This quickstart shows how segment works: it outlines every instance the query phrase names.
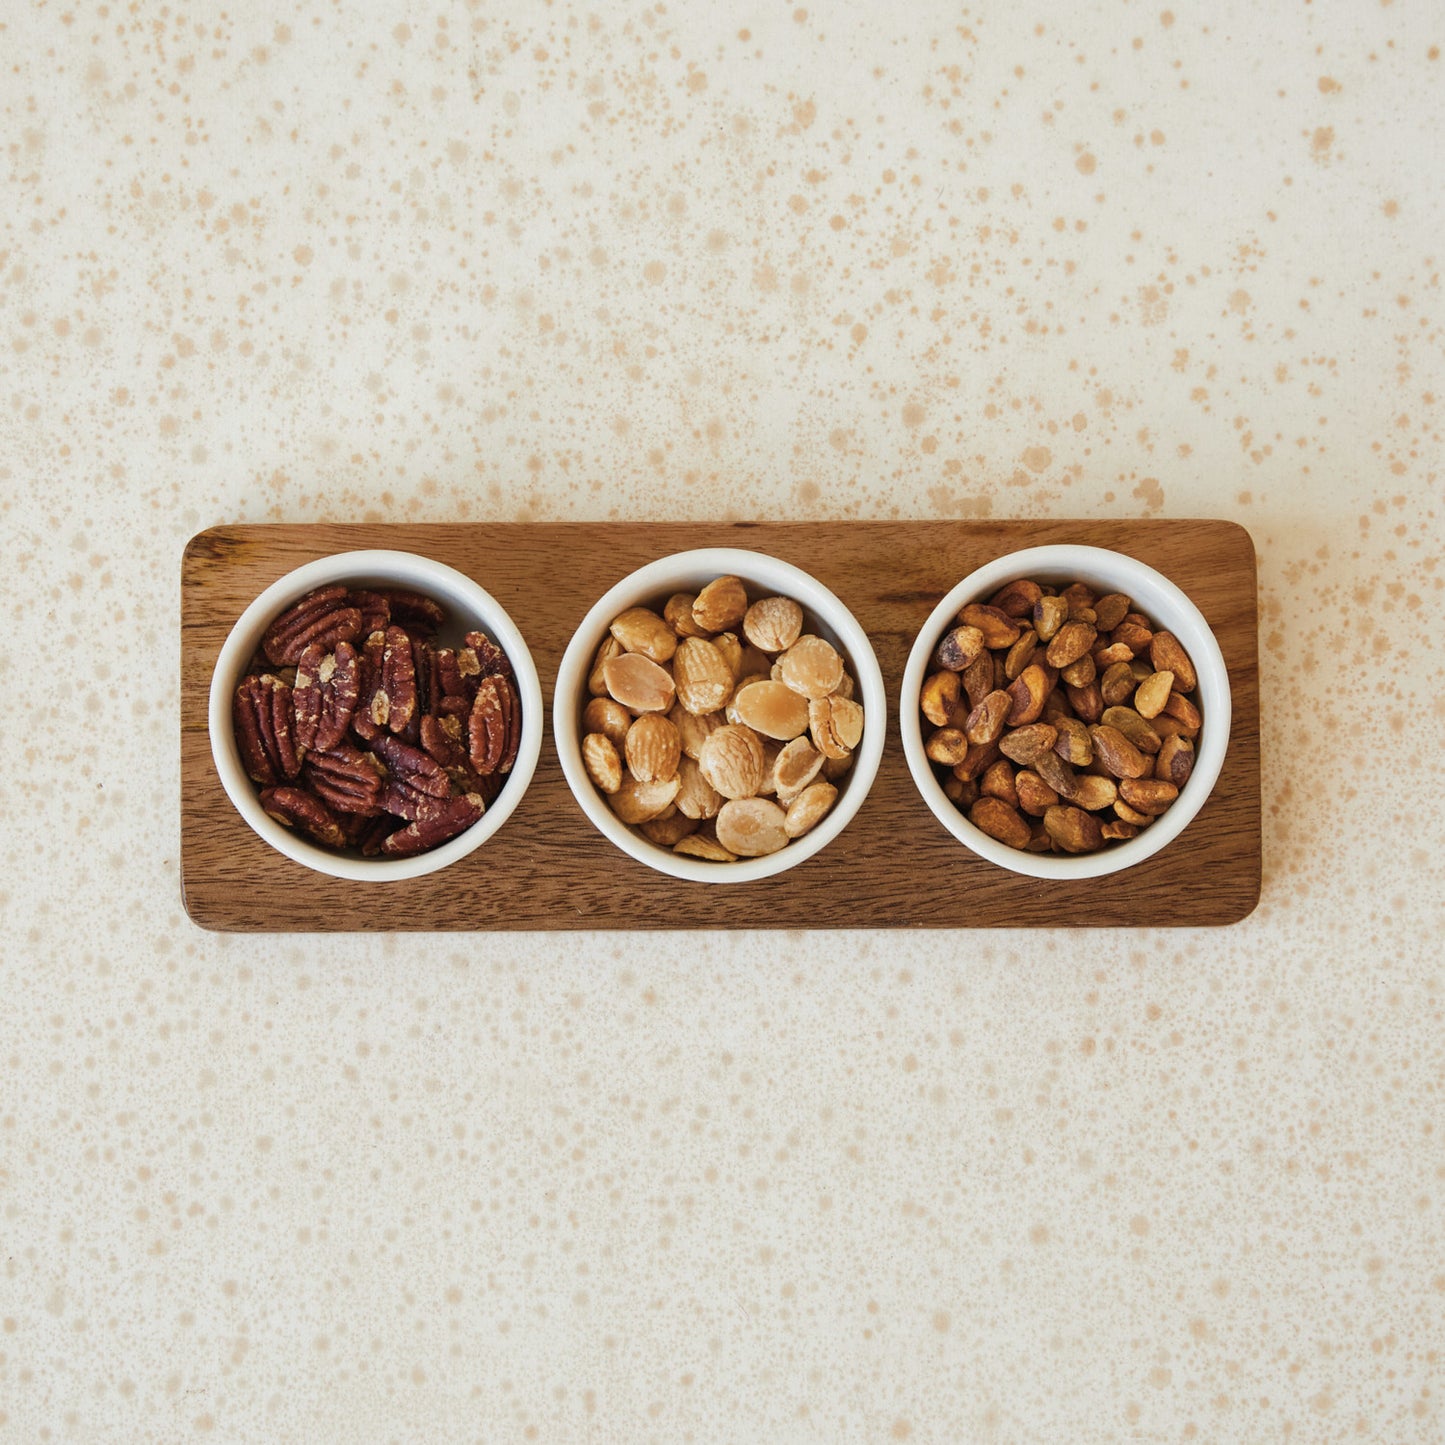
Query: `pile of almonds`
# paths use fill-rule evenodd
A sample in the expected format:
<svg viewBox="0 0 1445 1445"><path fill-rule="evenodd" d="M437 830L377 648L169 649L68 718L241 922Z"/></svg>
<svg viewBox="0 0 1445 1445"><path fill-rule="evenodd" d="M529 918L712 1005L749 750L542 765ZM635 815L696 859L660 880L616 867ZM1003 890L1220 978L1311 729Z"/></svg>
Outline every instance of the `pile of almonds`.
<svg viewBox="0 0 1445 1445"><path fill-rule="evenodd" d="M830 810L862 734L865 720L843 657L826 639L804 632L804 613L797 601L777 595L750 601L742 579L724 575L694 594L676 593L659 610L633 606L615 618L589 672L589 700L581 716L583 764L619 819L653 842L683 855L719 862L772 854L811 830Z"/></svg>
<svg viewBox="0 0 1445 1445"><path fill-rule="evenodd" d="M1123 593L1098 594L1081 582L1060 589L1021 578L1006 585L985 604L967 604L934 650L935 670L923 684L919 706L926 721L924 751L941 774L944 791L975 827L1007 846L1032 852L1082 854L1134 837L1170 808L1191 776L1202 717L1192 695L1197 687L1196 669L1175 635L1154 626Z"/></svg>
<svg viewBox="0 0 1445 1445"><path fill-rule="evenodd" d="M483 632L468 632L459 648L436 647L434 638L447 616L432 598L398 590L355 590L339 585L315 590L274 619L233 698L233 726L240 757L269 817L330 849L401 858L430 850L471 827L497 796L517 756L523 720L510 662Z"/></svg>

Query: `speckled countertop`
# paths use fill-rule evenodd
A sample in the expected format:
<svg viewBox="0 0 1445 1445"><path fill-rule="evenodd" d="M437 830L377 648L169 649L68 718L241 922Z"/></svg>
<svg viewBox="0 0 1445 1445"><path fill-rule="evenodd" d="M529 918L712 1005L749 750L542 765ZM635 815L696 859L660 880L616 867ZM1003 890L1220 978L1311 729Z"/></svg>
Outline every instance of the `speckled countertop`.
<svg viewBox="0 0 1445 1445"><path fill-rule="evenodd" d="M1442 1030L1440 516L1443 14L1436 4L758 4L13 2L0 9L0 525L8 587L0 960L0 1441L1438 1441L1445 1437L1445 1034ZM178 561L191 532L228 520L1219 515L1248 525L1260 552L1265 888L1257 913L1230 930L906 935L223 937L195 930L178 898Z"/></svg>

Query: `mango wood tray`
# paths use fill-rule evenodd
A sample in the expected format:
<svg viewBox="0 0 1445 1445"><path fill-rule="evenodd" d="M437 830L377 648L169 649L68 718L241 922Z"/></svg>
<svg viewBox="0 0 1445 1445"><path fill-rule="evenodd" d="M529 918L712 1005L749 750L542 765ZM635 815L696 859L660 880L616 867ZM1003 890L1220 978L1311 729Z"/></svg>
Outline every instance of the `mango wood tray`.
<svg viewBox="0 0 1445 1445"><path fill-rule="evenodd" d="M1253 544L1244 528L1220 520L1156 521L983 521L679 524L256 525L212 528L187 544L182 567L181 741L182 885L187 912L201 927L234 931L469 930L1221 925L1244 918L1258 902L1261 881L1256 574ZM851 608L876 647L890 703L886 749L879 774L858 816L828 848L781 876L744 885L718 886L672 880L625 856L593 830L566 786L550 735L551 692L563 648L594 599L641 564L668 553L709 545L746 547L777 555L813 573ZM944 592L985 560L1028 546L1066 542L1112 547L1160 569L1188 593L1215 630L1232 678L1234 717L1229 752L1213 794L1197 819L1163 852L1123 873L1094 882L1053 883L1015 875L973 857L943 830L918 795L901 752L896 713L900 677L917 630ZM325 877L279 855L251 832L226 798L213 767L207 734L207 693L217 652L239 614L265 586L302 563L333 552L372 547L402 549L435 558L473 576L507 609L531 646L549 713L541 760L526 796L496 837L457 865L428 876L387 885Z"/></svg>

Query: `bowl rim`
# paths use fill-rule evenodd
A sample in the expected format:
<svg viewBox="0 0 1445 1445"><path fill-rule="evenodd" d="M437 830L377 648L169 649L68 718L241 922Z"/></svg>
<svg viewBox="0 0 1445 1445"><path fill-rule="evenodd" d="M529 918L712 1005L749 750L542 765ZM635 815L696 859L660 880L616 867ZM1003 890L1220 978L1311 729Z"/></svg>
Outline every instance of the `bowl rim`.
<svg viewBox="0 0 1445 1445"><path fill-rule="evenodd" d="M493 837L516 809L529 786L539 758L544 727L544 705L536 667L522 633L498 601L464 572L420 554L390 549L365 549L328 554L290 570L270 584L247 605L230 629L213 666L208 701L208 730L213 761L225 792L245 822L267 844L294 862L329 876L356 881L391 882L423 876L458 862ZM260 805L257 787L245 772L236 747L231 714L232 694L269 621L313 588L341 581L406 587L435 597L456 612L466 613L501 646L513 668L522 711L522 733L516 761L499 796L474 825L439 847L405 859L368 859L329 851L275 822Z"/></svg>
<svg viewBox="0 0 1445 1445"><path fill-rule="evenodd" d="M887 729L887 692L872 644L849 608L811 573L770 554L742 548L704 547L659 556L621 578L595 601L574 629L558 669L552 709L553 740L569 789L582 812L608 841L645 866L680 880L713 884L739 884L777 876L819 853L848 826L868 795L882 759ZM838 638L849 661L865 712L864 734L833 809L815 828L775 853L725 864L682 856L631 831L607 806L582 765L578 722L588 669L611 621L626 607L641 605L698 578L707 580L724 575L739 575L750 588L767 587L766 595L788 595L800 603L818 626Z"/></svg>
<svg viewBox="0 0 1445 1445"><path fill-rule="evenodd" d="M909 653L900 688L898 716L905 758L919 793L936 818L956 840L987 861L1022 875L1056 881L1094 878L1123 871L1157 854L1184 832L1210 798L1224 762L1232 726L1232 698L1228 670L1217 640L1202 613L1178 585L1139 558L1107 548L1065 543L1026 548L996 557L965 576L940 600L920 628ZM1008 582L1025 576L1048 581L1092 581L1090 574L1123 592L1181 640L1195 665L1204 722L1191 778L1175 804L1139 835L1112 848L1070 857L1033 854L1010 848L976 829L946 796L924 752L918 700L935 644L946 624L967 603L987 598ZM1140 591L1153 595L1147 600L1135 596Z"/></svg>

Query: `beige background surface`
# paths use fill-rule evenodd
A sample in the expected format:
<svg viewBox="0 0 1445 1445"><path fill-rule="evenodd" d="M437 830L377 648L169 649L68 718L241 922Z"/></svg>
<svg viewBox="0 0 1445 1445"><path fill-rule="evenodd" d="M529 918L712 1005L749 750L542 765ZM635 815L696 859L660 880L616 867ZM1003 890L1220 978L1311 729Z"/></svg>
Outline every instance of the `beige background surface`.
<svg viewBox="0 0 1445 1445"><path fill-rule="evenodd" d="M1442 12L1429 3L835 5L206 3L15 2L0 9L0 521L8 586L0 959L0 1439L123 1441L1438 1441L1445 1430L1445 1152L1442 1148L1440 501ZM182 915L177 888L176 620L180 547L194 530L225 520L1216 514L1250 526L1260 554L1265 743L1265 900L1244 925L1218 932L254 939L202 935Z"/></svg>

